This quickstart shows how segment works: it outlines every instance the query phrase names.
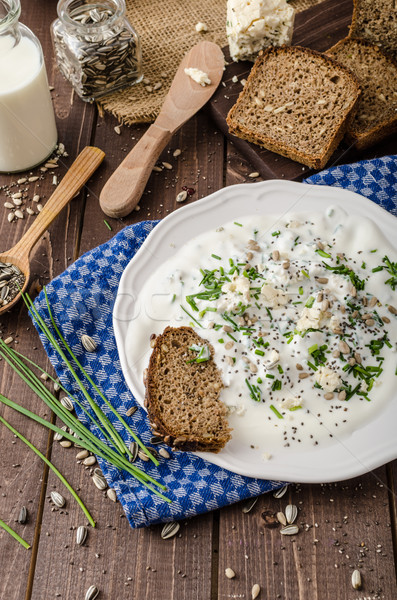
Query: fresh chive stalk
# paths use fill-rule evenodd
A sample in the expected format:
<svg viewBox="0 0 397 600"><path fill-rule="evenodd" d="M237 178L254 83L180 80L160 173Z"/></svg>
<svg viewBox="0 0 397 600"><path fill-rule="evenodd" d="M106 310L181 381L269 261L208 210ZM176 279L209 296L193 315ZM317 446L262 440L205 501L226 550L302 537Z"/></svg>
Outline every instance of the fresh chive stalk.
<svg viewBox="0 0 397 600"><path fill-rule="evenodd" d="M0 527L2 528L8 533L16 540L26 549L30 549L32 547L10 527L1 519L0 520Z"/></svg>
<svg viewBox="0 0 397 600"><path fill-rule="evenodd" d="M47 465L57 476L62 482L77 502L86 516L90 524L95 528L95 522L92 517L88 510L80 498L72 487L61 473L36 447L19 432L7 422L4 418L0 416L0 422L4 424L7 428L23 442L38 456L44 461Z"/></svg>

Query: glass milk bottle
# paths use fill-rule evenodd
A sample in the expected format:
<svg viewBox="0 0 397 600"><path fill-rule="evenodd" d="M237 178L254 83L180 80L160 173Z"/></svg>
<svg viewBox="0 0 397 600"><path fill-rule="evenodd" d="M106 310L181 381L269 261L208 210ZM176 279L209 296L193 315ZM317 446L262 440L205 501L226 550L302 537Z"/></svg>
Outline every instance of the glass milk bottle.
<svg viewBox="0 0 397 600"><path fill-rule="evenodd" d="M44 161L53 151L58 141L53 108L49 90L43 55L40 43L34 34L26 27L18 22L21 9L19 0L0 0L0 172L16 172L30 169Z"/></svg>

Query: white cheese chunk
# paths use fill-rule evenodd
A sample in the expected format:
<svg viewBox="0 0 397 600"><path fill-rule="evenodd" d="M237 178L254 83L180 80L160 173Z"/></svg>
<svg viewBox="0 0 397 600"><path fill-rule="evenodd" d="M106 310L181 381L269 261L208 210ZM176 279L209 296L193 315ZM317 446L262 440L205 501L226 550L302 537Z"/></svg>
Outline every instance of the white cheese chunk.
<svg viewBox="0 0 397 600"><path fill-rule="evenodd" d="M295 14L295 10L284 0L227 0L227 12L226 31L228 39L231 58L235 61L242 60L255 60L256 56L261 49L271 45L278 46L291 44Z"/></svg>
<svg viewBox="0 0 397 600"><path fill-rule="evenodd" d="M201 32L207 32L208 30L208 28L206 24L202 22L198 22L195 27L196 32L200 33Z"/></svg>
<svg viewBox="0 0 397 600"><path fill-rule="evenodd" d="M288 295L284 291L280 289L275 288L268 284L264 284L261 290L261 294L264 304L272 308L279 308L286 305L289 299Z"/></svg>
<svg viewBox="0 0 397 600"><path fill-rule="evenodd" d="M192 67L188 68L185 68L184 71L186 75L187 75L193 80L198 83L202 86L209 85L211 84L211 80L208 76L208 74L196 68Z"/></svg>
<svg viewBox="0 0 397 600"><path fill-rule="evenodd" d="M322 312L320 308L316 307L304 307L296 324L296 329L301 332L311 328L314 329L320 329L320 324L322 316Z"/></svg>
<svg viewBox="0 0 397 600"><path fill-rule="evenodd" d="M338 374L333 370L327 367L322 366L321 365L315 373L315 381L321 386L324 391L328 392L332 392L341 385L341 380Z"/></svg>

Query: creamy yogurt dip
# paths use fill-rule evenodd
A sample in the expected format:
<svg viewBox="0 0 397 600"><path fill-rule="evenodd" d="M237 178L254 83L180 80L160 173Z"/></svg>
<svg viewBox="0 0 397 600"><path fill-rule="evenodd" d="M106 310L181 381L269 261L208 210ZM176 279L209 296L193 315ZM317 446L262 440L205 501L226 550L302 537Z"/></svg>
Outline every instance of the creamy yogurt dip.
<svg viewBox="0 0 397 600"><path fill-rule="evenodd" d="M267 453L290 452L295 448L308 448L342 439L377 415L385 403L391 400L396 383L397 300L396 296L397 276L396 253L373 222L363 217L349 216L338 206L328 208L325 214L300 213L276 220L273 216L247 217L196 237L186 244L149 277L137 300L136 317L129 324L126 348L130 369L140 378L150 358L150 335L161 333L166 326L189 325L214 347L216 363L221 370L224 383L221 399L229 408L229 418L234 440Z"/></svg>

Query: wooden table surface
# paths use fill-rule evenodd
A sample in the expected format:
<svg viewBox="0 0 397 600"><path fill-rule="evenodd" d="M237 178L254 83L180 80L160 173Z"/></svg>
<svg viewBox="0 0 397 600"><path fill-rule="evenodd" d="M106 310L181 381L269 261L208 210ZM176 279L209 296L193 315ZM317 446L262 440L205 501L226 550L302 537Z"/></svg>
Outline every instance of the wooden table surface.
<svg viewBox="0 0 397 600"><path fill-rule="evenodd" d="M5 600L82 599L90 585L98 586L101 600L147 599L152 600L210 600L232 598L250 599L252 586L260 584L260 600L392 600L397 597L395 559L397 555L396 502L397 471L395 462L356 479L338 483L315 485L292 485L280 500L270 494L262 495L249 515L244 513L242 503L183 522L178 537L165 541L160 538L161 525L139 530L130 529L119 503L114 503L91 484L88 469L76 462L76 448L64 449L41 427L1 406L1 413L47 455L79 492L98 523L83 547L75 544L75 528L85 522L76 503L70 499L65 510L55 511L49 501L49 493L55 488L62 492L61 484L36 456L4 428L0 427L0 516L33 546L27 551L0 529L0 598ZM84 190L57 219L35 249L32 262L31 293L60 273L82 253L104 242L127 225L143 219L160 219L177 208L175 198L183 185L195 188L192 202L224 186L246 181L252 168L216 128L205 110L180 130L161 157L174 167L152 175L140 204L141 210L122 220L108 219L112 232L106 226L97 200L103 183L146 128L121 126L120 136L115 132L116 120L108 115L99 117L95 107L81 102L55 68L48 27L57 14L55 0L25 1L21 18L39 37L43 46L56 114L60 141L65 144L69 157L61 159L57 174L60 179L78 152L87 144L97 145L106 152L106 160ZM50 368L48 360L24 307L20 304L0 319L0 336L14 338L13 346L46 368ZM1 361L1 393L51 419L49 411ZM298 506L299 535L282 537L278 528L267 528L261 513L282 511L289 502ZM12 247L32 221L31 215L10 225L4 205L5 197L1 191L0 220L2 250ZM27 185L29 198L36 192L45 200L52 192L52 175L46 174L44 179ZM363 586L359 592L351 587L351 574L356 567L362 572ZM25 526L15 522L22 505L27 506L29 517ZM14 181L17 177L0 175L0 187ZM224 577L227 566L236 572L234 580ZM183 150L179 158L172 157L176 148Z"/></svg>

